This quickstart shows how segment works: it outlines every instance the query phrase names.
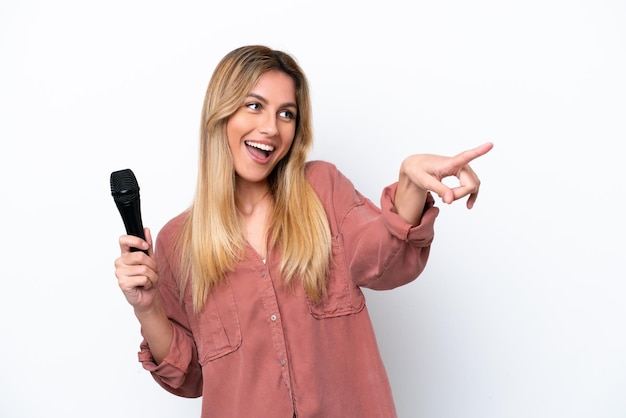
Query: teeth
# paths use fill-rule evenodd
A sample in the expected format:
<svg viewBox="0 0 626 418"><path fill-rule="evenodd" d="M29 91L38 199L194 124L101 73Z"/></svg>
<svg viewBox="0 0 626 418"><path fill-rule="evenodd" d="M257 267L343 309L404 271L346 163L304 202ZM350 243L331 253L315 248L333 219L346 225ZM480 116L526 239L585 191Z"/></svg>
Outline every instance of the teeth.
<svg viewBox="0 0 626 418"><path fill-rule="evenodd" d="M274 147L272 146L254 142L250 141L245 141L245 144L248 146L254 147L262 150L268 152L270 152L274 150Z"/></svg>

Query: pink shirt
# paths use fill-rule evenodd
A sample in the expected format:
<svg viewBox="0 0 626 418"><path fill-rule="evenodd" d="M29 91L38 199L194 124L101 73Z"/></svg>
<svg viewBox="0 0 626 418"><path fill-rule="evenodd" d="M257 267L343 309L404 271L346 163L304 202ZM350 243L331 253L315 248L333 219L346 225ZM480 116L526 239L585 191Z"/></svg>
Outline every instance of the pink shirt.
<svg viewBox="0 0 626 418"><path fill-rule="evenodd" d="M340 418L397 417L387 376L379 351L361 287L376 289L391 289L414 280L425 267L434 233L434 223L438 211L430 194L420 226L412 227L398 215L393 206L396 184L384 188L380 209L356 191L352 183L331 164L318 161L307 163L307 176L325 207L331 229L334 260L328 280L329 292L323 303L313 304L299 285L292 290L283 287L279 271L280 254L274 250L270 251L266 265L252 248L248 247L245 258L210 295L205 308L198 317L192 312L191 293L185 293L183 306L179 303L177 258L173 253L173 238L180 227L184 214L179 215L164 226L157 237L156 252L161 282L160 289L164 306L174 325L174 339L169 353L159 365L155 364L145 340L141 344L139 359L160 385L172 393L186 397L203 397L201 417L292 418Z"/></svg>

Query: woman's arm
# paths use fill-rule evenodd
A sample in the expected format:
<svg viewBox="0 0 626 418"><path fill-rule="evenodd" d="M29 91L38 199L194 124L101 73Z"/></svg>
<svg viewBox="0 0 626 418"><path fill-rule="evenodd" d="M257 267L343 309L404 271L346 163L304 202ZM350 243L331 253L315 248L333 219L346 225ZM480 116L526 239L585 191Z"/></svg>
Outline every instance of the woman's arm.
<svg viewBox="0 0 626 418"><path fill-rule="evenodd" d="M125 235L119 238L121 256L115 260L115 273L118 280L118 284L129 303L134 309L135 314L141 325L142 331L149 346L155 362L159 364L169 352L173 337L172 324L163 310L157 284L159 280L157 265L154 254L151 235L149 229L145 228L146 240L130 235ZM148 250L148 255L141 251L131 251L131 247Z"/></svg>

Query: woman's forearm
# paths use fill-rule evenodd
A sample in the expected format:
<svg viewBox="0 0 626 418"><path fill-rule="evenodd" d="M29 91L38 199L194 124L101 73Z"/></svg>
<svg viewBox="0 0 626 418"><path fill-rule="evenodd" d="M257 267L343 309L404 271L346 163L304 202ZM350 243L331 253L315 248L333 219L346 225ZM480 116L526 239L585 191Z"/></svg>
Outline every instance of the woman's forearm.
<svg viewBox="0 0 626 418"><path fill-rule="evenodd" d="M135 310L135 314L141 325L142 331L155 361L158 364L162 362L169 352L173 337L173 331L171 322L163 310L160 301L157 299L151 308L145 311L141 311Z"/></svg>
<svg viewBox="0 0 626 418"><path fill-rule="evenodd" d="M420 223L424 208L427 196L427 191L419 187L408 178L404 171L404 167L401 167L399 178L399 181L394 200L394 205L398 213L404 220L413 225L417 225Z"/></svg>

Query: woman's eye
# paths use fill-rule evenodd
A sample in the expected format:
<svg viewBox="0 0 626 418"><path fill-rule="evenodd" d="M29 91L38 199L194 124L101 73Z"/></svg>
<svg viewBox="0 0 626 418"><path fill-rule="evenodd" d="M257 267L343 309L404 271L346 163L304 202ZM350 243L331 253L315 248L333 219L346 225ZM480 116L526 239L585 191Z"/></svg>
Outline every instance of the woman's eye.
<svg viewBox="0 0 626 418"><path fill-rule="evenodd" d="M246 104L246 107L252 110L258 110L260 108L260 104L255 102L251 103Z"/></svg>
<svg viewBox="0 0 626 418"><path fill-rule="evenodd" d="M287 119L295 119L295 114L292 112L288 110L284 110L279 113L280 117Z"/></svg>

